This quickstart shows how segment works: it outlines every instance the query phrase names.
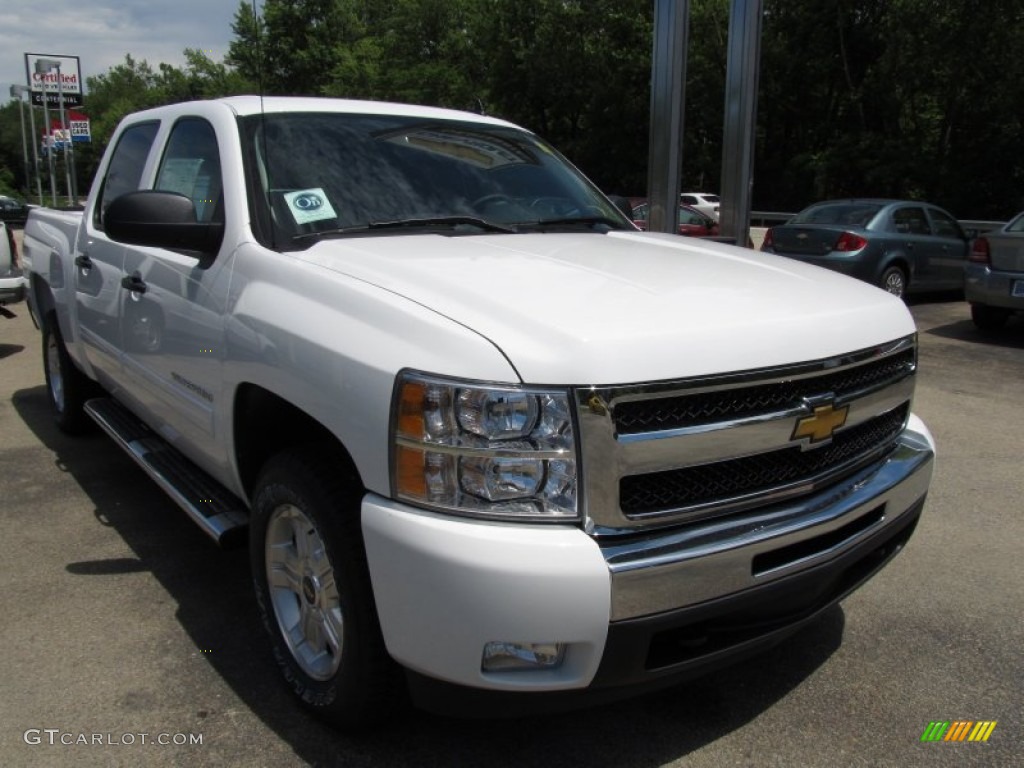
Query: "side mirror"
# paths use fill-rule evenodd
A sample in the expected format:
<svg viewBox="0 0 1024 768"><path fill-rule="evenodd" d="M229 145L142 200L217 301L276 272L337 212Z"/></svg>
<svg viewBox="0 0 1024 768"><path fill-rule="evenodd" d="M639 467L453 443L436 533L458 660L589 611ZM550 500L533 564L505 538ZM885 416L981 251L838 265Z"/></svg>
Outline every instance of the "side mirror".
<svg viewBox="0 0 1024 768"><path fill-rule="evenodd" d="M166 248L171 250L197 252L202 255L211 256L218 252L224 235L224 222L197 222L194 203L191 199L178 193L148 190L125 193L112 201L103 215L104 230L112 240L127 244Z"/></svg>

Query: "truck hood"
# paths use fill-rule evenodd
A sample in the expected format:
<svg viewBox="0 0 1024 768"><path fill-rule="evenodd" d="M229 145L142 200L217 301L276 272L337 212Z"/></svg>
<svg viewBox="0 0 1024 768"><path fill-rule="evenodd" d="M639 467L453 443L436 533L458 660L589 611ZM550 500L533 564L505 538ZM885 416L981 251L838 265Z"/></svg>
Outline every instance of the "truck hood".
<svg viewBox="0 0 1024 768"><path fill-rule="evenodd" d="M525 383L592 385L637 383L732 372L825 358L883 343L915 332L913 320L902 302L877 288L829 271L773 255L696 239L652 233L619 232L459 236L415 235L321 241L297 257L372 284L427 307L481 334L503 352Z"/></svg>

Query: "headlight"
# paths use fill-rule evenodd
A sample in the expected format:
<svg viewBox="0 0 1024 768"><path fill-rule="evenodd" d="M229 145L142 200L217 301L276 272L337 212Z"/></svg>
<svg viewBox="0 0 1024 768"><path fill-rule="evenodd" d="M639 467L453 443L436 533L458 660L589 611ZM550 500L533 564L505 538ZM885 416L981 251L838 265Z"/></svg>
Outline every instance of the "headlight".
<svg viewBox="0 0 1024 768"><path fill-rule="evenodd" d="M494 386L448 380L405 372L398 377L394 402L392 448L392 485L397 499L452 512L488 518L569 521L578 519L575 439L567 391Z"/></svg>

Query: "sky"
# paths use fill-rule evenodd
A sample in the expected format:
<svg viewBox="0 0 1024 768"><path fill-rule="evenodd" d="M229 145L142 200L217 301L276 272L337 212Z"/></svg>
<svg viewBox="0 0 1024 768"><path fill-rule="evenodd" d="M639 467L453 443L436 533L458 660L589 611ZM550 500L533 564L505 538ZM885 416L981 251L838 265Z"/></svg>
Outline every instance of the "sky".
<svg viewBox="0 0 1024 768"><path fill-rule="evenodd" d="M175 66L184 65L184 48L200 49L216 61L222 60L233 37L231 25L240 0L46 0L42 2L4 0L0 6L0 103L8 103L11 84L26 84L25 53L79 56L83 79L105 73L112 67L123 62L127 53L138 61L145 60L155 69L161 61Z"/></svg>

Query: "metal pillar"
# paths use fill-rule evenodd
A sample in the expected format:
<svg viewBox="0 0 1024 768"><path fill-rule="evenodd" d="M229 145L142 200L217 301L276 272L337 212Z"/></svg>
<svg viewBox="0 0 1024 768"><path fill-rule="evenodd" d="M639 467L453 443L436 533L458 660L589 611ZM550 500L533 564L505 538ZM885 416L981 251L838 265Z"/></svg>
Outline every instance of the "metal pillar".
<svg viewBox="0 0 1024 768"><path fill-rule="evenodd" d="M686 59L689 27L689 0L655 0L648 171L649 231L678 233L678 210L682 168L682 155L685 99Z"/></svg>
<svg viewBox="0 0 1024 768"><path fill-rule="evenodd" d="M746 245L749 239L749 228L752 199L753 174L762 16L763 0L732 0L728 38L720 215L720 231L723 236L734 238L737 245Z"/></svg>
<svg viewBox="0 0 1024 768"><path fill-rule="evenodd" d="M77 204L76 194L73 185L72 179L74 171L74 159L71 136L65 117L65 111L63 94L62 75L61 68L58 63L57 69L58 83L58 100L60 115L60 121L62 134L67 136L68 142L64 149L66 183L69 200L69 204L73 206Z"/></svg>

